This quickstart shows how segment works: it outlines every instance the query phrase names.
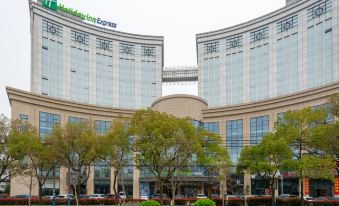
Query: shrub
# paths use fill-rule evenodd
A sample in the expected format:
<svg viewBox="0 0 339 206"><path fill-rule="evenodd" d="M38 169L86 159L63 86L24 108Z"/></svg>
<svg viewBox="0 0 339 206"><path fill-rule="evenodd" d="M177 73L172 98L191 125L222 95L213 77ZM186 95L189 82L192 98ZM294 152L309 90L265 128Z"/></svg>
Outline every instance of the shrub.
<svg viewBox="0 0 339 206"><path fill-rule="evenodd" d="M160 203L154 200L149 200L139 203L139 206L160 206Z"/></svg>
<svg viewBox="0 0 339 206"><path fill-rule="evenodd" d="M199 200L194 203L194 206L216 206L216 203L213 201L209 199L201 199L203 200Z"/></svg>

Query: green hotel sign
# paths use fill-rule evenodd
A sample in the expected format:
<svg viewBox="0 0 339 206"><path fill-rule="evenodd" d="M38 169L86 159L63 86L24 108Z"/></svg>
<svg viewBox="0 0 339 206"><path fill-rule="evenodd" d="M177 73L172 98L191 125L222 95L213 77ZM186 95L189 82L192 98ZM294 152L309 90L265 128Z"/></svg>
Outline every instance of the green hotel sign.
<svg viewBox="0 0 339 206"><path fill-rule="evenodd" d="M46 7L54 11L57 11L57 0L42 0L42 6L45 7Z"/></svg>
<svg viewBox="0 0 339 206"><path fill-rule="evenodd" d="M62 4L57 4L57 0L42 0L42 6L50 9L54 11L60 10L61 11L72 15L78 17L83 20L91 22L95 24L100 24L104 26L108 26L114 28L116 28L117 24L97 18L94 17L74 9L66 7Z"/></svg>

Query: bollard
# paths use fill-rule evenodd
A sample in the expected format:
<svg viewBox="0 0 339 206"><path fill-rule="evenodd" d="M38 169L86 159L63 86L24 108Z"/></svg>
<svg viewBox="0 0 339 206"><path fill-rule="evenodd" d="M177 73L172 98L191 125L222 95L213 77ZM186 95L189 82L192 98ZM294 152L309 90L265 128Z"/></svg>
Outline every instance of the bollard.
<svg viewBox="0 0 339 206"><path fill-rule="evenodd" d="M53 206L54 206L56 205L56 201L54 200L56 200L56 196L54 192L53 194L52 201Z"/></svg>
<svg viewBox="0 0 339 206"><path fill-rule="evenodd" d="M70 194L69 192L67 197L68 199L68 206L72 205L69 203L71 203Z"/></svg>

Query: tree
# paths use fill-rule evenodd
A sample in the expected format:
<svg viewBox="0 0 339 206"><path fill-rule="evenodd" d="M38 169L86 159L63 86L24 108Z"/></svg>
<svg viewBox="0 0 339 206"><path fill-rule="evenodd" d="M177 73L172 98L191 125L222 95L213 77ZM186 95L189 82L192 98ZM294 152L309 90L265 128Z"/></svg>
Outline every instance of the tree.
<svg viewBox="0 0 339 206"><path fill-rule="evenodd" d="M327 155L337 159L339 158L339 122L337 121L333 122L331 121L326 124L324 124L318 125L314 130L311 137L311 142L315 149L320 152L321 155L325 156ZM334 94L336 95L333 95L329 98L325 108L324 108L327 113L328 118L329 117L334 117L339 118L339 94ZM337 174L338 176L339 174L339 168L336 168Z"/></svg>
<svg viewBox="0 0 339 206"><path fill-rule="evenodd" d="M268 178L271 191L272 199L272 206L276 205L275 191L276 189L276 177L278 172L287 167L287 163L288 164L292 156L292 154L289 147L283 139L278 137L276 133L268 133L263 139L260 144L252 147L247 147L242 150L239 162L239 167L246 170L249 170L251 174L255 174L263 178Z"/></svg>
<svg viewBox="0 0 339 206"><path fill-rule="evenodd" d="M14 175L16 171L12 169L15 163L14 159L8 154L8 137L10 130L10 120L5 116L1 114L0 117L0 183L7 181L10 177L11 173L12 174ZM6 171L11 171L6 173Z"/></svg>
<svg viewBox="0 0 339 206"><path fill-rule="evenodd" d="M12 121L11 130L9 134L8 143L9 153L13 158L19 162L23 162L26 164L18 164L19 168L14 169L17 171L22 171L17 174L25 176L30 176L30 181L25 181L29 188L30 194L31 195L32 188L34 179L36 179L38 187L39 194L38 195L41 200L43 186L45 183L50 172L54 169L55 165L51 164L54 158L51 152L46 148L44 143L40 141L36 128L26 122L22 122L21 120Z"/></svg>
<svg viewBox="0 0 339 206"><path fill-rule="evenodd" d="M200 158L203 150L203 143L205 143L207 148L209 146L208 142L217 142L218 138L212 135L201 132L194 127L191 120L187 118L177 118L173 116L148 109L135 112L131 120L130 130L134 137L133 149L135 153L135 162L138 169L148 169L155 177L160 186L160 197L161 205L163 202L162 196L163 192L163 182L169 182L177 172L181 169L189 166L192 161L192 156L197 153ZM172 198L174 198L175 189L172 187Z"/></svg>
<svg viewBox="0 0 339 206"><path fill-rule="evenodd" d="M322 125L327 123L327 112L323 109L313 109L309 107L296 111L289 111L285 113L283 120L277 123L276 130L277 135L285 140L292 150L294 158L289 165L289 169L297 172L301 189L300 193L301 195L301 203L303 206L304 200L304 187L303 180L305 177L324 178L328 178L330 173L331 173L335 167L335 162L333 158L323 153L323 151L319 150L312 140L312 136L317 132Z"/></svg>
<svg viewBox="0 0 339 206"><path fill-rule="evenodd" d="M222 196L222 205L225 205L225 193L227 193L227 185L228 177L230 174L231 170L232 162L230 159L229 153L228 152L225 147L221 147L221 150L219 154L216 162L216 166L215 168L219 175L218 178L220 182L220 186L221 190L220 192Z"/></svg>
<svg viewBox="0 0 339 206"><path fill-rule="evenodd" d="M108 133L104 136L100 138L100 144L98 144L98 150L102 152L97 152L101 155L100 159L106 162L115 169L113 183L114 196L119 197L116 190L117 178L121 170L129 164L129 158L131 154L131 147L130 136L126 122L119 120L112 121L112 125Z"/></svg>
<svg viewBox="0 0 339 206"><path fill-rule="evenodd" d="M70 192L72 187L76 198L76 202L78 206L78 194L80 191L80 186L86 183L90 174L90 168L93 164L99 154L97 154L98 150L96 150L96 144L98 140L92 125L90 121L85 122L77 123L68 123L63 127L55 127L52 132L50 136L45 140L48 145L48 149L53 152L60 166L66 167L68 171L67 176L69 190Z"/></svg>

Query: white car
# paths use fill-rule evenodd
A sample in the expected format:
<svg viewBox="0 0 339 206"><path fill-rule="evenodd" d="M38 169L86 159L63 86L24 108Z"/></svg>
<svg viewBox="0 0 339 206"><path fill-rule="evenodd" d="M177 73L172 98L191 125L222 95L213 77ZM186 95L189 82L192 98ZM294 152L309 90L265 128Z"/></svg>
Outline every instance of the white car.
<svg viewBox="0 0 339 206"><path fill-rule="evenodd" d="M57 195L56 198L59 199L67 199L69 196L71 199L75 198L74 195L70 194L69 195L65 194L59 194L61 195Z"/></svg>
<svg viewBox="0 0 339 206"><path fill-rule="evenodd" d="M107 197L103 194L93 194L88 197L91 199L100 199L105 198Z"/></svg>
<svg viewBox="0 0 339 206"><path fill-rule="evenodd" d="M148 200L148 195L146 194L141 194L140 197L140 199L144 200Z"/></svg>
<svg viewBox="0 0 339 206"><path fill-rule="evenodd" d="M125 192L121 191L119 193L118 192L119 198L124 199L126 199L126 195Z"/></svg>
<svg viewBox="0 0 339 206"><path fill-rule="evenodd" d="M195 197L198 199L207 199L207 196L204 194L199 194Z"/></svg>

